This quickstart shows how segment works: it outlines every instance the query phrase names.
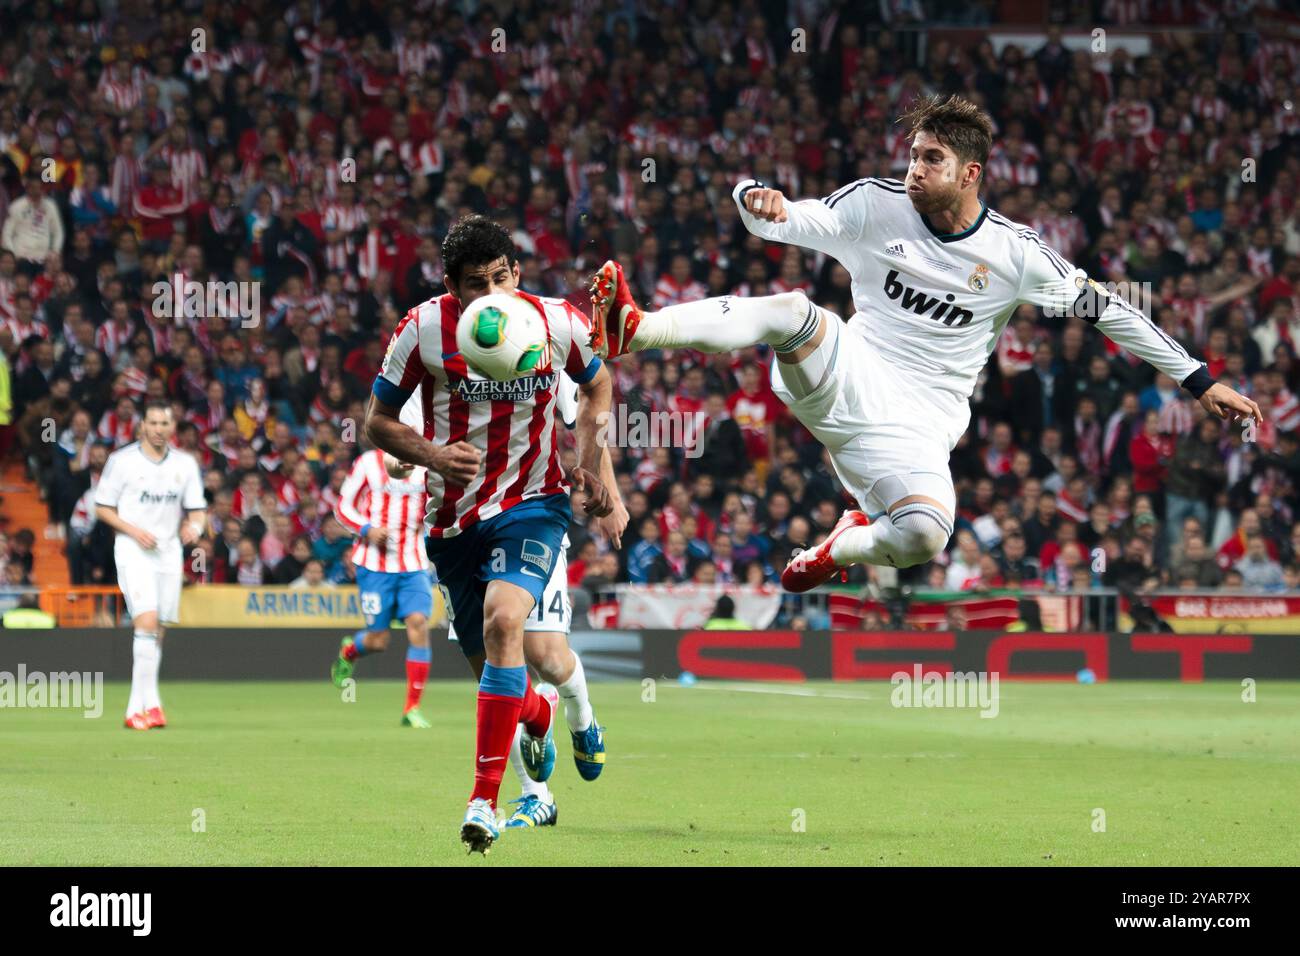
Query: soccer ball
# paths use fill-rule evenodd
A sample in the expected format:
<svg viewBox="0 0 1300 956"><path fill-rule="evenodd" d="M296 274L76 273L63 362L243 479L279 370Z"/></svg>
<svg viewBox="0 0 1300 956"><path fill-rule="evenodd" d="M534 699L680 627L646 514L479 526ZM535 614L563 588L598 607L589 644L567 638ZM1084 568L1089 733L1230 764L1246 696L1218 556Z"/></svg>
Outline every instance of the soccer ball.
<svg viewBox="0 0 1300 956"><path fill-rule="evenodd" d="M532 304L515 295L502 293L489 295L476 300L461 314L457 327L457 347L472 370L486 378L498 381L510 381L532 375L547 365L549 346L546 326L540 313Z"/></svg>

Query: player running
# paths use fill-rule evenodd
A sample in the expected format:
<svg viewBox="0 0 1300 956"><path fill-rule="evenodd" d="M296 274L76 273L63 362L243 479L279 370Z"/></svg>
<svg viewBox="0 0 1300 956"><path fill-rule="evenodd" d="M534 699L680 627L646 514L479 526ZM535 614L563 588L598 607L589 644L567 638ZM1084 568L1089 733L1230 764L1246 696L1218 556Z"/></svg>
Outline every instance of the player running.
<svg viewBox="0 0 1300 956"><path fill-rule="evenodd" d="M818 250L838 260L851 275L856 314L845 324L798 292L755 298L724 296L643 313L633 301L617 262L607 262L593 280L594 349L604 358L632 351L677 346L718 353L763 343L773 347L772 389L830 452L837 473L864 511L848 510L822 544L793 558L781 576L787 591L807 592L856 562L906 568L929 561L945 548L954 528L955 494L948 466L950 452L970 422L969 401L979 373L1013 311L1025 303L1084 319L1122 346L1180 382L1215 416L1261 418L1255 403L1211 379L1202 364L1127 302L1109 294L1045 244L1034 231L1004 218L980 201L979 189L992 141L992 121L977 105L956 96L924 100L904 118L913 137L906 181L868 178L847 185L824 199L787 203L782 193L753 180L741 181L732 193L746 227L757 236Z"/></svg>
<svg viewBox="0 0 1300 956"><path fill-rule="evenodd" d="M482 217L470 216L457 223L445 238L443 254L448 292L409 311L393 334L367 410L366 431L372 443L397 458L426 468L429 497L426 545L467 657L485 655L478 695L474 785L460 833L470 851L486 852L498 835L494 809L517 723L523 722L522 749L529 776L542 779L554 757L553 726L557 701L531 688L524 661L523 628L550 577L571 515L569 496L572 487L585 492L587 513L598 517L612 514L610 495L596 476L599 467L598 416L609 411L612 389L609 373L591 350L587 319L565 301L518 292L519 271L515 247L505 229ZM455 328L462 306L492 293L514 293L534 305L545 318L551 343L548 365L532 376L505 384L473 377L456 349ZM561 369L581 386L576 432L579 465L565 475L560 465L556 436L555 399ZM423 435L399 420L399 411L418 385L422 385Z"/></svg>
<svg viewBox="0 0 1300 956"><path fill-rule="evenodd" d="M114 549L118 581L134 631L132 680L124 726L135 731L166 727L158 685L164 624L178 622L182 572L182 546L190 546L201 536L206 520L206 502L198 464L193 457L170 447L176 424L170 403L153 400L145 405L140 439L114 452L108 459L94 495L97 518L116 531Z"/></svg>
<svg viewBox="0 0 1300 956"><path fill-rule="evenodd" d="M390 636L390 622L396 617L404 622L409 643L406 658L407 690L401 725L425 730L431 725L418 708L431 663L427 623L432 612L432 582L422 540L422 527L428 498L425 469L395 459L377 448L357 458L341 489L334 515L357 538L352 554L366 627L345 638L330 671L334 684L341 687L352 675L358 658L387 649ZM418 422L418 409L409 403L402 410L402 420L413 426Z"/></svg>
<svg viewBox="0 0 1300 956"><path fill-rule="evenodd" d="M568 590L567 552L571 544L566 533L553 570L540 599L524 625L524 660L547 682L537 688L544 695L553 686L563 704L570 732L574 762L581 778L593 782L604 768L606 753L604 729L595 721L581 660L567 643L573 615ZM521 784L522 796L510 802L515 808L504 825L509 829L554 826L558 820L558 808L547 782L549 773L538 780L529 775L520 744L524 730L522 723L517 729L510 755L510 765ZM618 493L608 448L602 448L600 479L613 498L614 511L603 525L610 534L615 548L621 546L621 533L627 523L627 514ZM575 427L578 407L578 386L566 375L561 376L556 408L567 427ZM468 659L477 679L481 677L484 657L480 654ZM449 629L448 639L456 640L454 624Z"/></svg>

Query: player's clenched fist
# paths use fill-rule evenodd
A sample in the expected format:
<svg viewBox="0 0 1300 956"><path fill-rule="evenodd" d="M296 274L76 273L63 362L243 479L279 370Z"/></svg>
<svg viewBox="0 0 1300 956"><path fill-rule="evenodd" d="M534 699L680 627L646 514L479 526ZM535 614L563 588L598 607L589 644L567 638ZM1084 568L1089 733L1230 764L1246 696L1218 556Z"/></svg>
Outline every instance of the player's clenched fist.
<svg viewBox="0 0 1300 956"><path fill-rule="evenodd" d="M781 223L787 221L788 217L784 207L784 196L780 190L764 187L756 187L744 192L744 202L747 210L759 218L770 222Z"/></svg>
<svg viewBox="0 0 1300 956"><path fill-rule="evenodd" d="M386 472L390 477L399 480L403 480L411 475L414 468L413 464L401 460L389 454L385 453L383 457L383 461Z"/></svg>
<svg viewBox="0 0 1300 956"><path fill-rule="evenodd" d="M481 459L481 453L478 449L466 442L457 442L452 444L434 447L427 467L442 475L447 481L460 485L468 485L477 476Z"/></svg>
<svg viewBox="0 0 1300 956"><path fill-rule="evenodd" d="M598 517L609 516L612 511L612 504L610 492L593 474L586 469L579 467L574 467L569 474L569 478L574 488L584 492L586 496L584 507L585 513Z"/></svg>

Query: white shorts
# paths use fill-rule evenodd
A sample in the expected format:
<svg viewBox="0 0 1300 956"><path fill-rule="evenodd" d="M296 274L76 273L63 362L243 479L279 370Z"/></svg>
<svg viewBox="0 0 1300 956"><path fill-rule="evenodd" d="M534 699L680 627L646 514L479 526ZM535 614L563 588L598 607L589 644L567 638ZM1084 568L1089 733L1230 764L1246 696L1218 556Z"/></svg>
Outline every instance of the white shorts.
<svg viewBox="0 0 1300 956"><path fill-rule="evenodd" d="M807 398L796 398L781 380L781 363L773 357L772 386L776 395L828 450L839 478L861 507L872 515L887 510L892 503L912 493L938 497L955 517L955 500L948 455L967 428L971 416L969 402L956 393L913 379L886 364L860 334L835 321L818 349L830 349L826 380ZM909 490L908 476L914 476L915 491ZM899 479L877 486L883 478Z"/></svg>
<svg viewBox="0 0 1300 956"><path fill-rule="evenodd" d="M129 538L117 535L114 550L119 586L124 596L128 616L133 620L143 613L157 612L160 624L177 623L179 619L179 607L182 582L182 555L176 552L163 554L158 551L145 552Z"/></svg>
<svg viewBox="0 0 1300 956"><path fill-rule="evenodd" d="M535 606L524 625L525 633L557 633L569 634L572 622L572 607L568 593L567 560L565 550L560 548L555 567L544 589L542 598ZM457 640L453 624L449 622L448 639L453 641Z"/></svg>

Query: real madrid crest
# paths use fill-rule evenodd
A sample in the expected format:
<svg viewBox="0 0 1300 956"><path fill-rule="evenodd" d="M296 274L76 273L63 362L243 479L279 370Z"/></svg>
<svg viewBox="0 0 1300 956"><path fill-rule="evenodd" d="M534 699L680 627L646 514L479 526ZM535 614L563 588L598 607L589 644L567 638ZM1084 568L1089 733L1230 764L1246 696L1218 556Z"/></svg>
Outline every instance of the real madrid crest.
<svg viewBox="0 0 1300 956"><path fill-rule="evenodd" d="M988 286L991 279L988 266L982 263L976 266L974 271L968 278L968 286L974 292L979 293L984 291Z"/></svg>

